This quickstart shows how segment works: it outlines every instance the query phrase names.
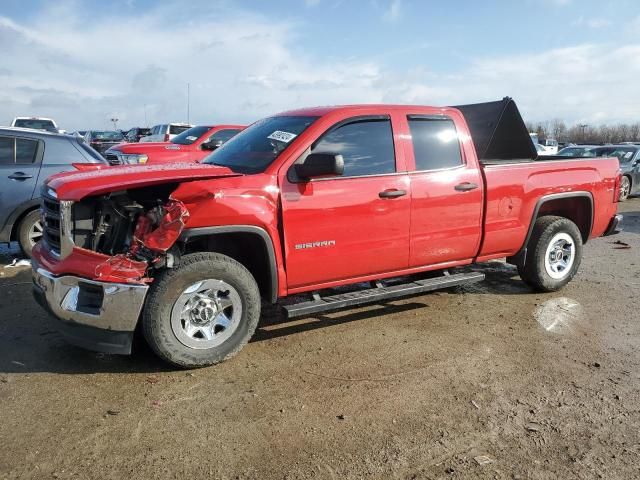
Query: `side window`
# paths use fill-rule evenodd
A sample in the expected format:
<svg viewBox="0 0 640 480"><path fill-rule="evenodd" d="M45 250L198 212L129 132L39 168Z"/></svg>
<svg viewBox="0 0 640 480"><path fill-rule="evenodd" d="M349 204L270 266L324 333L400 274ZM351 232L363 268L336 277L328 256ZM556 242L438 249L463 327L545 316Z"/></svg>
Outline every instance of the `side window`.
<svg viewBox="0 0 640 480"><path fill-rule="evenodd" d="M241 131L237 129L227 129L225 130L221 130L216 132L207 139L207 142L214 142L221 141L224 143L233 137Z"/></svg>
<svg viewBox="0 0 640 480"><path fill-rule="evenodd" d="M14 164L14 137L0 137L0 165Z"/></svg>
<svg viewBox="0 0 640 480"><path fill-rule="evenodd" d="M35 162L37 150L38 142L34 140L27 139L21 138L16 138L16 164L31 164Z"/></svg>
<svg viewBox="0 0 640 480"><path fill-rule="evenodd" d="M335 128L331 130L318 140L312 148L311 153L329 153L342 155L344 159L344 177L385 174L395 172L395 155L391 123L389 119L365 119L355 121Z"/></svg>
<svg viewBox="0 0 640 480"><path fill-rule="evenodd" d="M452 168L463 164L458 136L454 123L451 119L440 119L413 117L409 117L408 120L411 133L416 166L416 171Z"/></svg>

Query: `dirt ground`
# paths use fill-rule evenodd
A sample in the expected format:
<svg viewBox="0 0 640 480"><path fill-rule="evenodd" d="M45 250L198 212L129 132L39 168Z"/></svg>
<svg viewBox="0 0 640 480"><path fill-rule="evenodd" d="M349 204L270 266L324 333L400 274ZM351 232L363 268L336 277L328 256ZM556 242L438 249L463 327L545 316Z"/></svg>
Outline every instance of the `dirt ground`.
<svg viewBox="0 0 640 480"><path fill-rule="evenodd" d="M623 203L626 231L618 236L594 240L587 245L580 273L563 292L536 295L523 285L512 266L495 262L477 268L488 275L484 283L289 323L265 317L253 341L236 357L218 366L189 372L172 370L155 358L142 344L131 358L96 354L67 345L54 330L54 324L31 298L29 268L0 267L0 478L159 479L169 478L272 479L324 478L433 479L487 478L494 479L628 479L640 477L640 317L637 306L640 288L640 198ZM2 248L0 258L4 266L19 254L17 248Z"/></svg>

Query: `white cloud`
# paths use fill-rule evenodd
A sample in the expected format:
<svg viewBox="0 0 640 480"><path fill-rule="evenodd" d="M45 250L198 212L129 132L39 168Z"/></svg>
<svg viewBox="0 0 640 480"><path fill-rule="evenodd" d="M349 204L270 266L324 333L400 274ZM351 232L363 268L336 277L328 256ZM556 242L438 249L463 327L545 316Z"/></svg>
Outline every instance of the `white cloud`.
<svg viewBox="0 0 640 480"><path fill-rule="evenodd" d="M137 15L105 16L98 22L89 22L70 4L59 2L26 24L0 17L0 43L3 47L3 61L0 70L0 123L8 122L16 115L38 115L54 117L64 129L109 128L109 117L117 115L123 127L144 124L145 105L149 124L186 120L186 83L191 85L191 121L195 123L224 122L248 122L273 113L297 107L346 103L409 103L443 105L490 100L513 95L528 119L563 118L568 121L602 122L607 121L637 121L640 103L634 80L640 77L640 45L589 44L527 54L479 58L457 71L437 75L427 69L428 55L417 55L415 65L407 69L385 67L384 57L373 51L371 58L329 59L303 52L297 44L302 27L280 19L266 18L247 12L212 11L212 16L186 17L181 3L171 4Z"/></svg>
<svg viewBox="0 0 640 480"><path fill-rule="evenodd" d="M593 29L599 29L606 28L612 25L611 20L604 18L586 18L583 16L581 16L572 22L572 25L579 27L587 27Z"/></svg>

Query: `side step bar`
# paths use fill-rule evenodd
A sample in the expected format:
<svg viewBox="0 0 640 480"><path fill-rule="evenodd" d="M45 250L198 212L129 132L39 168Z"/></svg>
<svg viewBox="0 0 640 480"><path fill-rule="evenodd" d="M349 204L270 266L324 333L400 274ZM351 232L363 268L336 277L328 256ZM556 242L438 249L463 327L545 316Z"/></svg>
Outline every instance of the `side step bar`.
<svg viewBox="0 0 640 480"><path fill-rule="evenodd" d="M468 273L446 274L440 277L414 281L409 283L384 286L378 281L375 287L362 290L322 297L315 293L313 300L282 306L289 319L353 306L374 303L382 300L386 300L409 296L429 291L482 281L485 277L484 273L474 272Z"/></svg>

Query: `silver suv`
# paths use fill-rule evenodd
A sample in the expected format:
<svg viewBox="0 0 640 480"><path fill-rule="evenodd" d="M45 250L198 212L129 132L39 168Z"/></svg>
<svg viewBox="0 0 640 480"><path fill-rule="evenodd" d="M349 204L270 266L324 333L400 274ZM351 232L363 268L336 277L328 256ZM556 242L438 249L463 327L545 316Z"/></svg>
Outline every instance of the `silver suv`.
<svg viewBox="0 0 640 480"><path fill-rule="evenodd" d="M162 124L154 126L151 130L151 134L140 139L140 142L168 142L176 136L192 127L193 125L182 123L171 123L167 124Z"/></svg>

